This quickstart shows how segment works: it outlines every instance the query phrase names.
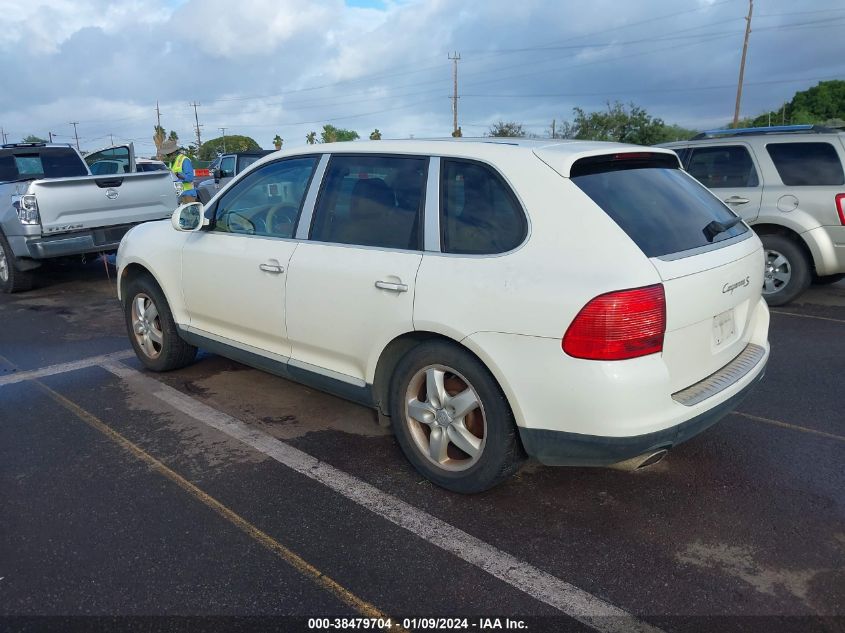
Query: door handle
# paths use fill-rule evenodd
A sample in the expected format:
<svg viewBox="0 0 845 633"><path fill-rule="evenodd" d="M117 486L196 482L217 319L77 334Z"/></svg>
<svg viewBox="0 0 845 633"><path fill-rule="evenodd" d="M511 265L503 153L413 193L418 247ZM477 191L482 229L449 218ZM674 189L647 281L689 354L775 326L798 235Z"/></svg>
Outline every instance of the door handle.
<svg viewBox="0 0 845 633"><path fill-rule="evenodd" d="M263 263L259 265L259 269L266 272L275 274L279 274L284 272L284 268L275 261L277 260L270 260L270 261Z"/></svg>
<svg viewBox="0 0 845 633"><path fill-rule="evenodd" d="M732 196L724 200L725 203L729 205L739 205L747 203L751 201L747 198L739 196Z"/></svg>
<svg viewBox="0 0 845 633"><path fill-rule="evenodd" d="M375 287L381 289L388 290L396 292L405 292L408 290L408 286L405 284L392 282L388 282L379 280L375 282Z"/></svg>

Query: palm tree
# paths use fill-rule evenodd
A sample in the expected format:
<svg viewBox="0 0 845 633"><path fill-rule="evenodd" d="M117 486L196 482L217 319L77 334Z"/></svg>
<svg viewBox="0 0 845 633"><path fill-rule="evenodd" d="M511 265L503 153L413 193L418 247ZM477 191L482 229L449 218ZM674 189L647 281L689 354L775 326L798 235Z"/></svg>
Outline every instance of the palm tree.
<svg viewBox="0 0 845 633"><path fill-rule="evenodd" d="M378 128L376 128L369 136L370 140L381 140L382 136L382 135Z"/></svg>
<svg viewBox="0 0 845 633"><path fill-rule="evenodd" d="M315 144L317 141L317 137L316 133L312 131L313 132L309 132L306 136L306 142L309 144Z"/></svg>
<svg viewBox="0 0 845 633"><path fill-rule="evenodd" d="M281 149L283 144L283 140L280 136L279 134L276 134L273 140L273 144L274 144L276 150L280 150Z"/></svg>

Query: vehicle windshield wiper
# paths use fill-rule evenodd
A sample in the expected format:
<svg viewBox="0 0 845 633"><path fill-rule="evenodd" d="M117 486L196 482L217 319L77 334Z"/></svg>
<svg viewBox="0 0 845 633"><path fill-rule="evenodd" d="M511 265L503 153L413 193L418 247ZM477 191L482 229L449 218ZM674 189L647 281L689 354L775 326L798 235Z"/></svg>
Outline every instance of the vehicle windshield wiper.
<svg viewBox="0 0 845 633"><path fill-rule="evenodd" d="M733 227L742 221L741 217L737 216L727 221L721 222L714 220L704 227L703 232L707 240L711 243L715 238L715 237Z"/></svg>

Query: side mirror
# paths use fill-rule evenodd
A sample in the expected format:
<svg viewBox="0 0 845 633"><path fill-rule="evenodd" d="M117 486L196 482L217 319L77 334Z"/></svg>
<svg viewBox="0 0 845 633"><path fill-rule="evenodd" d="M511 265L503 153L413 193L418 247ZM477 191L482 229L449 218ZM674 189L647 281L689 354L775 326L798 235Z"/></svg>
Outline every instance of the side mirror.
<svg viewBox="0 0 845 633"><path fill-rule="evenodd" d="M174 212L171 217L171 223L174 229L181 232L193 232L201 230L204 226L208 225L208 221L203 214L203 204L199 202L191 202L179 206Z"/></svg>
<svg viewBox="0 0 845 633"><path fill-rule="evenodd" d="M220 168L214 168L213 173L213 177L215 181L219 183L219 181L222 177L222 176Z"/></svg>

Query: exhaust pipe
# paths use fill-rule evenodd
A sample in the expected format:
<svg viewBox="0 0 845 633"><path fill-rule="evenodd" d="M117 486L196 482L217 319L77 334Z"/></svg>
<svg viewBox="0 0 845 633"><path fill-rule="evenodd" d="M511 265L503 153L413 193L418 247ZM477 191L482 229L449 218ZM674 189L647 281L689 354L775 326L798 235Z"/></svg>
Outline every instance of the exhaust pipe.
<svg viewBox="0 0 845 633"><path fill-rule="evenodd" d="M626 471L637 471L656 464L662 460L669 451L665 448L661 448L617 463L610 466L610 468Z"/></svg>

